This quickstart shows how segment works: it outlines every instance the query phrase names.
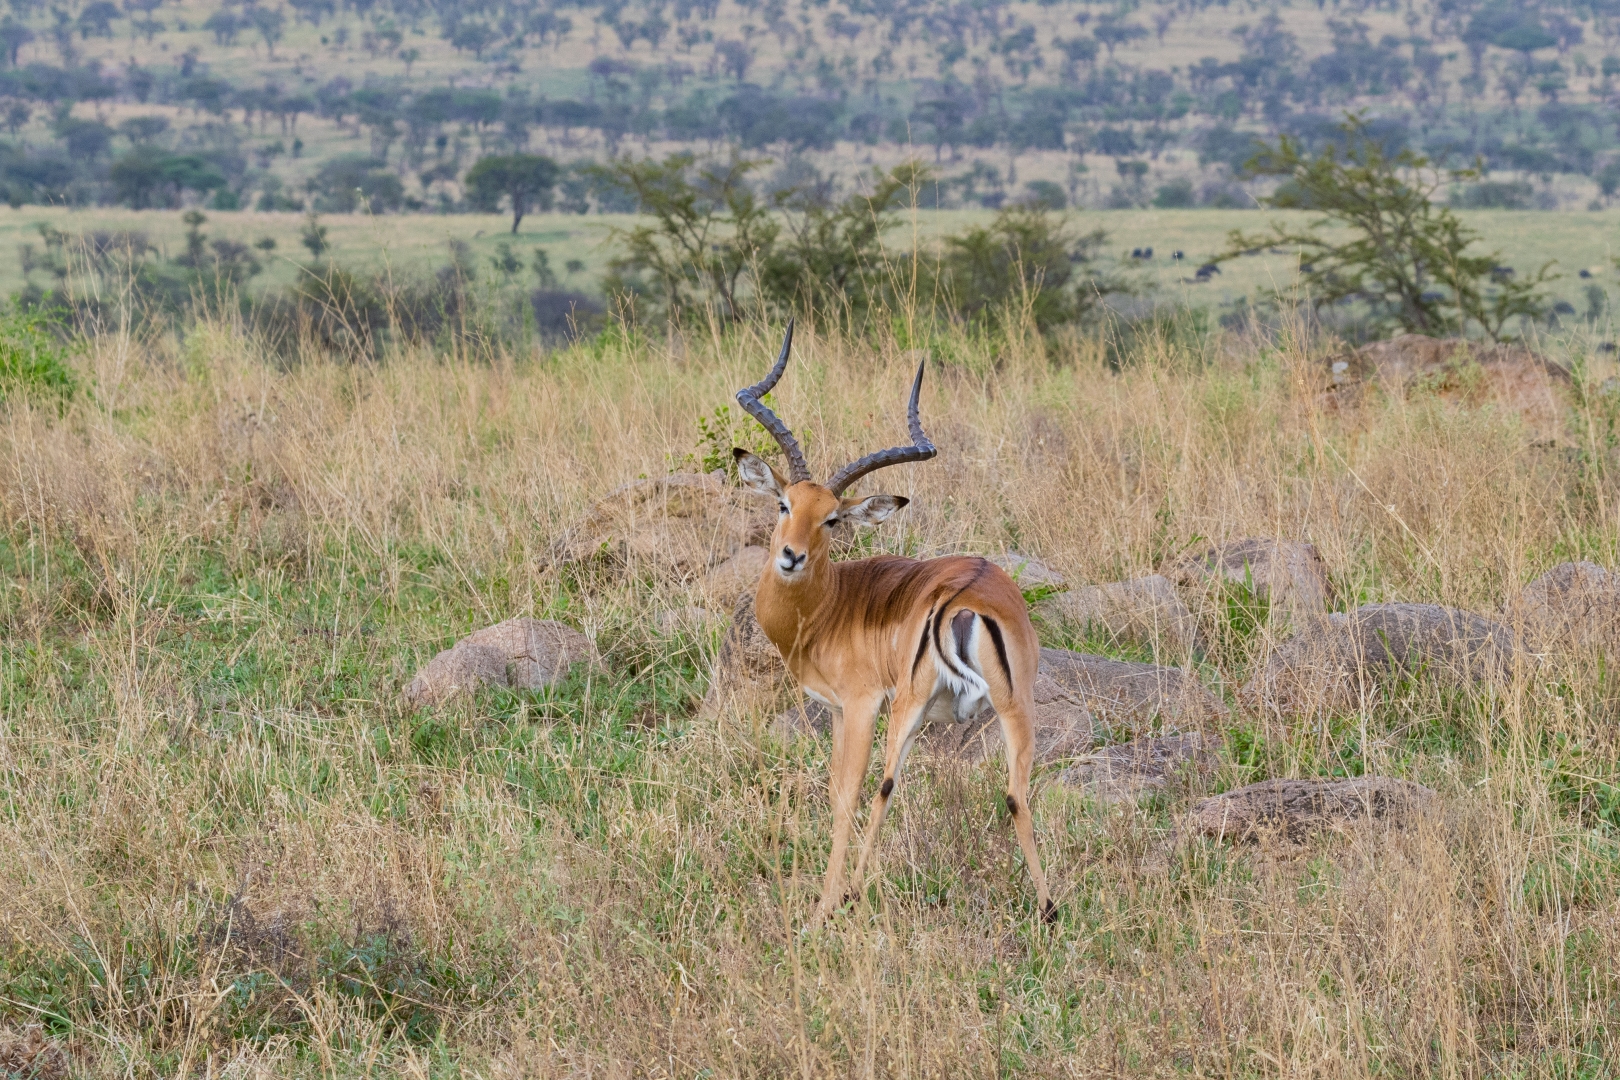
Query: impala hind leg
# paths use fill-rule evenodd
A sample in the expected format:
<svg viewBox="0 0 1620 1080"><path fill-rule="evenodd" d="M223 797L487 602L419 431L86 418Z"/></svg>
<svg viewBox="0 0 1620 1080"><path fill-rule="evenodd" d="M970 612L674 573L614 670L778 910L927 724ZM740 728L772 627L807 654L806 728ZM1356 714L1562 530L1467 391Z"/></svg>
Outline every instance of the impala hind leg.
<svg viewBox="0 0 1620 1080"><path fill-rule="evenodd" d="M811 925L820 923L840 905L844 896L844 871L860 788L870 760L876 715L881 699L846 702L842 710L836 713L833 722L833 745L829 785L833 816L832 847L819 904Z"/></svg>
<svg viewBox="0 0 1620 1080"><path fill-rule="evenodd" d="M865 867L872 855L904 761L926 717L929 700L909 693L901 693L892 704L882 780L870 814L865 837L856 865L855 881L858 886L864 884Z"/></svg>
<svg viewBox="0 0 1620 1080"><path fill-rule="evenodd" d="M1018 842L1023 852L1037 890L1037 908L1044 921L1051 922L1056 914L1035 842L1032 809L1029 799L1030 776L1033 764L1034 738L1031 710L1026 702L1015 699L996 702L1006 749L1008 772L1007 807L1012 818Z"/></svg>

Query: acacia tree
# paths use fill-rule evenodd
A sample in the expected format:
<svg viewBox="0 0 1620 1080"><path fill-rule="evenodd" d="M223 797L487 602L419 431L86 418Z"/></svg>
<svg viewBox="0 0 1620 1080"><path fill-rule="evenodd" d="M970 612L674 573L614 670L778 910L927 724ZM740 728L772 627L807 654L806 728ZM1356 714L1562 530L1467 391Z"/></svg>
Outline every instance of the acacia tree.
<svg viewBox="0 0 1620 1080"><path fill-rule="evenodd" d="M1478 180L1478 169L1446 170L1408 148L1392 155L1369 132L1364 118L1351 114L1338 128L1344 141L1312 156L1285 135L1274 145L1266 145L1243 166L1245 175L1285 177L1265 206L1319 211L1323 216L1302 229L1274 221L1270 233L1249 235L1233 229L1218 262L1270 247L1294 249L1301 259L1298 288L1315 308L1346 302L1363 302L1376 327L1432 335L1464 334L1476 329L1500 342L1511 320L1540 318L1547 306L1543 284L1554 279L1549 264L1521 277L1501 266L1499 252L1470 253L1481 238L1450 210L1433 202L1435 194L1446 184ZM1349 240L1332 239L1318 230L1330 225L1351 231ZM1284 303L1284 290L1272 290L1271 298Z"/></svg>
<svg viewBox="0 0 1620 1080"><path fill-rule="evenodd" d="M542 155L517 154L483 157L467 173L464 184L468 199L476 208L494 212L503 197L508 200L513 219L511 234L516 234L521 221L532 205L543 211L551 208L553 191L560 173L557 162Z"/></svg>

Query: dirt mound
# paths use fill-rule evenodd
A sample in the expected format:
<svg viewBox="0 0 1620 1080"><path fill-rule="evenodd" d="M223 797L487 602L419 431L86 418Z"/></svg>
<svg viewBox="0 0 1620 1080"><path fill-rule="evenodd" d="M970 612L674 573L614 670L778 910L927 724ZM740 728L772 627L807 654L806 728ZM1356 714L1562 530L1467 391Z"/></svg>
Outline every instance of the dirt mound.
<svg viewBox="0 0 1620 1080"><path fill-rule="evenodd" d="M1225 721L1230 711L1198 680L1180 668L1128 662L1044 647L1041 651L1041 670L1078 698L1099 722L1112 729L1146 733L1163 726L1176 730L1207 730Z"/></svg>
<svg viewBox="0 0 1620 1080"><path fill-rule="evenodd" d="M519 617L479 630L433 657L417 674L403 694L406 704L413 706L431 705L490 685L529 690L540 690L561 680L574 662L595 662L595 648L583 634L560 623Z"/></svg>
<svg viewBox="0 0 1620 1080"><path fill-rule="evenodd" d="M1115 641L1133 641L1179 654L1200 650L1202 646L1196 619L1168 579L1159 574L1141 578L1091 586L1056 594L1043 601L1039 607L1070 622L1087 627L1091 632L1101 631Z"/></svg>
<svg viewBox="0 0 1620 1080"><path fill-rule="evenodd" d="M1555 438L1562 432L1562 387L1571 381L1570 371L1561 365L1520 346L1405 334L1327 358L1327 374L1330 388L1322 403L1334 408L1352 407L1361 401L1365 385L1378 384L1389 394L1432 393L1447 401L1473 406L1492 403L1518 413L1537 440Z"/></svg>
<svg viewBox="0 0 1620 1080"><path fill-rule="evenodd" d="M1194 609L1201 611L1221 611L1224 607L1216 602L1212 592L1224 585L1247 586L1275 612L1282 612L1295 626L1327 611L1333 592L1323 560L1314 545L1305 542L1264 538L1244 538L1217 545L1179 561L1167 570L1167 577L1190 592Z"/></svg>
<svg viewBox="0 0 1620 1080"><path fill-rule="evenodd" d="M1526 646L1537 652L1576 651L1595 648L1611 658L1620 656L1620 576L1590 562L1563 563L1527 584L1507 605L1504 614L1506 622L1524 636Z"/></svg>
<svg viewBox="0 0 1620 1080"><path fill-rule="evenodd" d="M1515 638L1510 628L1474 613L1433 604L1368 604L1348 614L1334 614L1310 624L1277 647L1239 697L1246 705L1288 716L1304 716L1356 707L1394 673L1423 674L1453 686L1504 677L1515 655Z"/></svg>
<svg viewBox="0 0 1620 1080"><path fill-rule="evenodd" d="M1298 841L1313 831L1375 820L1398 825L1405 824L1434 805L1437 797L1433 790L1411 782L1376 776L1367 776L1346 780L1269 780L1202 800L1193 806L1186 823L1189 831L1218 839L1256 840L1270 835Z"/></svg>
<svg viewBox="0 0 1620 1080"><path fill-rule="evenodd" d="M702 579L702 590L720 610L733 609L743 594L754 592L759 583L769 557L768 548L751 544L742 548L707 572Z"/></svg>
<svg viewBox="0 0 1620 1080"><path fill-rule="evenodd" d="M552 543L548 559L550 565L619 572L631 567L649 569L668 579L695 580L748 546L767 544L777 517L768 499L729 484L719 474L678 474L632 482L612 491Z"/></svg>
<svg viewBox="0 0 1620 1080"><path fill-rule="evenodd" d="M1174 784L1191 782L1197 775L1212 772L1217 764L1214 740L1197 731L1165 738L1141 739L1104 748L1078 760L1061 774L1060 781L1068 785L1087 789L1100 801L1111 803L1134 803L1143 795L1166 790Z"/></svg>

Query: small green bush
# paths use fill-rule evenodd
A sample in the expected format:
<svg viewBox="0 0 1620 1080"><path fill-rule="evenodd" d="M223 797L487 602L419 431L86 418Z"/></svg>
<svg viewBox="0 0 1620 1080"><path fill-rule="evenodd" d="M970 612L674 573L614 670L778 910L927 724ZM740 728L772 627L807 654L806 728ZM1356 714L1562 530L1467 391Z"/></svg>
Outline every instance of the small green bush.
<svg viewBox="0 0 1620 1080"><path fill-rule="evenodd" d="M71 398L77 389L77 379L66 361L65 351L60 342L46 329L39 316L18 312L0 317L0 401L15 393L28 394L36 393L55 395L64 399Z"/></svg>

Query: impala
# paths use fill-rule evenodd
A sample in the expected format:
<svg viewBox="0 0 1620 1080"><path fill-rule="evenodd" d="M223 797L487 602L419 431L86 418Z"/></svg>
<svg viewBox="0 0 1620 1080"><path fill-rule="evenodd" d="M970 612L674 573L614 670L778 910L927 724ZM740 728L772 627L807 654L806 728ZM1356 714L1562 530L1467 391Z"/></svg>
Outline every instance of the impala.
<svg viewBox="0 0 1620 1080"><path fill-rule="evenodd" d="M883 772L856 867L856 881L862 880L908 751L931 710L949 706L959 720L972 716L987 704L996 710L1006 748L1008 779L1006 803L1037 891L1037 908L1048 921L1055 913L1038 855L1028 794L1033 752L1033 689L1038 663L1038 644L1020 589L1005 572L982 558L957 556L923 561L888 555L834 563L829 546L836 525L875 526L906 505L907 499L881 493L858 499L843 494L866 475L890 465L928 460L937 454L919 420L919 400L925 365L918 366L907 411L912 445L879 451L841 468L824 484L815 483L793 432L759 399L776 385L789 360L793 328L790 321L778 360L762 381L737 393L738 402L772 434L786 456L790 475L785 479L765 460L741 448L733 451L743 483L778 500L779 518L756 594L757 619L806 693L834 709L830 791L834 823L831 855L815 920L820 922L843 901L844 868L861 786L869 764L877 713L887 703L890 717Z"/></svg>

